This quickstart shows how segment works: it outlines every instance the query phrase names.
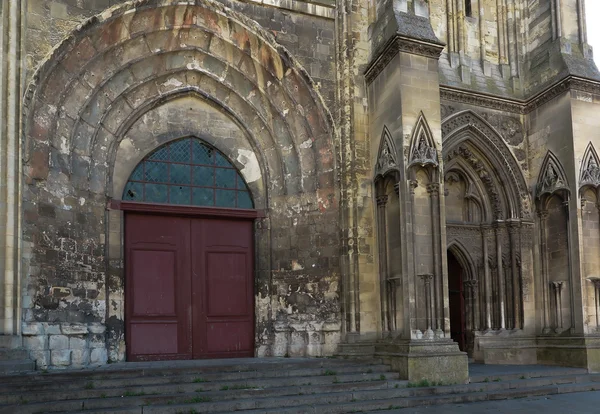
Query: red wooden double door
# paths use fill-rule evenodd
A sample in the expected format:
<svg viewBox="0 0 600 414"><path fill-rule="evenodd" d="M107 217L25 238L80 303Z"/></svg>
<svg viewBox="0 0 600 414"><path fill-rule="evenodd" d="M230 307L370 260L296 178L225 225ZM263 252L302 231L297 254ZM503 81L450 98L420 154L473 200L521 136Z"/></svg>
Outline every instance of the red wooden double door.
<svg viewBox="0 0 600 414"><path fill-rule="evenodd" d="M127 356L130 361L237 357L254 356L253 275L252 221L177 217L146 214L126 214L126 330Z"/></svg>

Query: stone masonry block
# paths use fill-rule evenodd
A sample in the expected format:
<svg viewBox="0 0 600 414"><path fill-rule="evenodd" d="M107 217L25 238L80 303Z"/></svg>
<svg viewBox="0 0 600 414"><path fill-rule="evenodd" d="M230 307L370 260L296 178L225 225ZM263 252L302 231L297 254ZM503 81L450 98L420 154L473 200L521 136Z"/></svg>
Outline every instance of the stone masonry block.
<svg viewBox="0 0 600 414"><path fill-rule="evenodd" d="M73 349L71 355L71 362L72 366L77 367L81 367L86 366L89 364L90 358L90 350L88 349Z"/></svg>
<svg viewBox="0 0 600 414"><path fill-rule="evenodd" d="M92 323L88 325L88 329L90 333L95 334L104 334L106 330L106 326L104 324L98 323Z"/></svg>
<svg viewBox="0 0 600 414"><path fill-rule="evenodd" d="M79 337L70 337L69 340L69 348L73 350L77 349L78 350L84 349L87 348L87 342L85 338L81 337L77 336Z"/></svg>
<svg viewBox="0 0 600 414"><path fill-rule="evenodd" d="M25 348L33 351L36 350L44 350L48 348L48 337L44 335L40 335L36 336L23 337Z"/></svg>
<svg viewBox="0 0 600 414"><path fill-rule="evenodd" d="M79 335L86 334L88 331L87 325L83 324L61 324L61 330L63 335Z"/></svg>
<svg viewBox="0 0 600 414"><path fill-rule="evenodd" d="M72 351L67 349L60 350L55 350L51 351L51 365L58 367L65 367L71 365L71 355Z"/></svg>
<svg viewBox="0 0 600 414"><path fill-rule="evenodd" d="M49 336L49 348L52 350L61 350L68 349L69 347L69 339L67 336L63 335L53 335Z"/></svg>
<svg viewBox="0 0 600 414"><path fill-rule="evenodd" d="M43 323L45 331L47 335L59 335L63 332L61 332L61 328L59 324L45 323Z"/></svg>
<svg viewBox="0 0 600 414"><path fill-rule="evenodd" d="M104 348L95 348L91 350L90 360L90 364L95 365L103 365L107 363L107 350Z"/></svg>
<svg viewBox="0 0 600 414"><path fill-rule="evenodd" d="M30 355L31 359L35 361L36 367L36 369L46 369L50 364L50 351L48 350L37 350L35 351L30 351Z"/></svg>
<svg viewBox="0 0 600 414"><path fill-rule="evenodd" d="M32 336L43 335L45 331L44 332L44 327L42 323L24 323L22 327L22 335L25 336Z"/></svg>
<svg viewBox="0 0 600 414"><path fill-rule="evenodd" d="M102 334L95 334L89 336L89 347L92 348L101 348L105 347L105 336Z"/></svg>

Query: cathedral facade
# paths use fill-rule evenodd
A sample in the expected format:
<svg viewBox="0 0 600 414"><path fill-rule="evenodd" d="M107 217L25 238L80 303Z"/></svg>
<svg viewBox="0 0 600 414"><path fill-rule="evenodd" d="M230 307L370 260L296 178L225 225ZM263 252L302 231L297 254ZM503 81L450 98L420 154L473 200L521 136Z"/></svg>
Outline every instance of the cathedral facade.
<svg viewBox="0 0 600 414"><path fill-rule="evenodd" d="M15 0L1 3L0 150L1 225L0 250L0 333L8 347L24 347L40 369L90 366L122 361L235 357L361 355L382 357L406 378L465 382L468 358L481 363L554 364L600 370L600 120L600 76L587 41L583 0L190 0Z"/></svg>

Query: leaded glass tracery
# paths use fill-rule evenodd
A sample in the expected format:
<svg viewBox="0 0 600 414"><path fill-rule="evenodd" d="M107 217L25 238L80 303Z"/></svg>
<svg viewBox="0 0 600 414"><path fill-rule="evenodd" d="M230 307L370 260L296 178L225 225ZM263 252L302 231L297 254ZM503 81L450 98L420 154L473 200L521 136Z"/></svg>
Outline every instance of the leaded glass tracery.
<svg viewBox="0 0 600 414"><path fill-rule="evenodd" d="M253 204L250 192L244 180L238 171L224 155L214 148L196 138L185 138L167 144L159 148L152 153L137 166L131 174L123 194L123 200L130 201L184 205L238 208L248 209L253 208Z"/></svg>

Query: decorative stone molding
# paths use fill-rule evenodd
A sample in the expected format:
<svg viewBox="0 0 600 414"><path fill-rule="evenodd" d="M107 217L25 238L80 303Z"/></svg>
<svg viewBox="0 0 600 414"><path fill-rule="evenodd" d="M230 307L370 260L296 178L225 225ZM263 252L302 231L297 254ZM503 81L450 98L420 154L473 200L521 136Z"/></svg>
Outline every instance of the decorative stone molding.
<svg viewBox="0 0 600 414"><path fill-rule="evenodd" d="M375 58L365 71L365 78L368 85L381 73L393 58L400 52L404 52L412 54L419 55L438 60L440 55L444 48L444 44L423 41L398 35L390 39L377 58Z"/></svg>
<svg viewBox="0 0 600 414"><path fill-rule="evenodd" d="M590 142L587 147L584 155L581 167L580 177L580 181L579 185L580 189L589 186L596 188L600 186L600 160L594 147L592 143Z"/></svg>
<svg viewBox="0 0 600 414"><path fill-rule="evenodd" d="M483 94L452 87L440 85L440 97L442 101L451 101L475 106L488 108L501 111L522 114L525 110L525 103L521 101L491 96L492 95Z"/></svg>
<svg viewBox="0 0 600 414"><path fill-rule="evenodd" d="M551 195L558 192L563 192L570 193L570 191L566 177L566 175L557 157L549 150L543 162L542 166L536 187L536 197L539 201L544 195L552 196Z"/></svg>
<svg viewBox="0 0 600 414"><path fill-rule="evenodd" d="M409 153L408 168L415 165L418 165L422 167L429 165L436 167L438 166L438 152L436 149L434 139L424 114L421 112L413 129Z"/></svg>
<svg viewBox="0 0 600 414"><path fill-rule="evenodd" d="M575 90L595 94L600 94L600 82L587 79L570 76L552 85L540 92L525 100L516 98L508 98L498 97L443 85L440 85L440 92L441 100L451 101L475 106L484 107L496 110L521 114L527 114L544 104L569 90Z"/></svg>
<svg viewBox="0 0 600 414"><path fill-rule="evenodd" d="M383 177L392 171L399 171L399 168L397 160L397 151L389 130L384 126L380 142L375 171L375 177Z"/></svg>

